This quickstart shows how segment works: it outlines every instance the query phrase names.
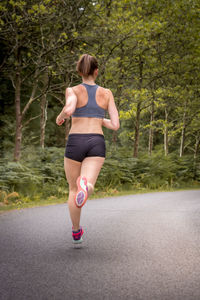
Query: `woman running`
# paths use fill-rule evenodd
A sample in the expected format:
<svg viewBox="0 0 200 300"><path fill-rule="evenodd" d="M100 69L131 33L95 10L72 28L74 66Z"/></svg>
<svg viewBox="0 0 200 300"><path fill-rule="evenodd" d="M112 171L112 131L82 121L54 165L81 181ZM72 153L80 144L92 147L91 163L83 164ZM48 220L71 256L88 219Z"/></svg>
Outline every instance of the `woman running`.
<svg viewBox="0 0 200 300"><path fill-rule="evenodd" d="M59 126L63 124L66 118L72 117L72 125L70 130L65 152L64 163L65 172L69 187L69 195L68 204L72 225L72 235L74 243L82 243L83 228L80 225L81 208L85 203L87 199L92 193L100 171L105 159L105 142L102 127L103 126L113 130L118 130L119 126L119 117L112 93L109 89L98 86L95 82L98 72L98 63L95 57L85 54L82 55L77 64L77 70L82 79L82 83L71 88L66 88L66 103L61 112L57 117L56 122ZM105 111L108 111L110 119L105 119Z"/></svg>

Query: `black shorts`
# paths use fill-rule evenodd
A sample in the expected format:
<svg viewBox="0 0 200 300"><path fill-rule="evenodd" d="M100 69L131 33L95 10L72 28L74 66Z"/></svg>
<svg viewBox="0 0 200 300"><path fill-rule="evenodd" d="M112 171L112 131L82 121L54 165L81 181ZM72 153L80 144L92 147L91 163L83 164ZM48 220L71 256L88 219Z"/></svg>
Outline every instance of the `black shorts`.
<svg viewBox="0 0 200 300"><path fill-rule="evenodd" d="M70 134L66 145L65 153L65 157L66 157L73 160L81 162L87 157L104 157L105 159L105 154L106 150L104 136L101 134Z"/></svg>

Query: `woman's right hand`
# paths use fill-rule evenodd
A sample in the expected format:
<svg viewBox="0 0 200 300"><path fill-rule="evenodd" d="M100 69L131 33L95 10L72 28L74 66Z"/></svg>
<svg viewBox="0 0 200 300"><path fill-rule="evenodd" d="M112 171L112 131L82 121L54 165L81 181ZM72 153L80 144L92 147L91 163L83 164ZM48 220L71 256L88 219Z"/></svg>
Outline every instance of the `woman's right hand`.
<svg viewBox="0 0 200 300"><path fill-rule="evenodd" d="M61 126L64 122L66 120L62 119L61 120L60 114L59 114L56 119L56 124L59 126Z"/></svg>

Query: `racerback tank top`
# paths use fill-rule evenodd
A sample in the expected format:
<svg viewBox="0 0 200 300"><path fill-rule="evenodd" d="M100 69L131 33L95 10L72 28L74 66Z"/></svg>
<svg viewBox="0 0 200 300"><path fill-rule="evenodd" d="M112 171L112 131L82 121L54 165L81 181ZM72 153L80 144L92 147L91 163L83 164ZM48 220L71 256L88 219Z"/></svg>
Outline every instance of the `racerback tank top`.
<svg viewBox="0 0 200 300"><path fill-rule="evenodd" d="M105 110L98 105L96 101L96 94L97 88L100 86L96 85L90 85L83 83L81 84L86 88L88 95L88 101L86 105L75 109L75 111L72 115L72 117L81 117L98 118L104 118L105 116Z"/></svg>

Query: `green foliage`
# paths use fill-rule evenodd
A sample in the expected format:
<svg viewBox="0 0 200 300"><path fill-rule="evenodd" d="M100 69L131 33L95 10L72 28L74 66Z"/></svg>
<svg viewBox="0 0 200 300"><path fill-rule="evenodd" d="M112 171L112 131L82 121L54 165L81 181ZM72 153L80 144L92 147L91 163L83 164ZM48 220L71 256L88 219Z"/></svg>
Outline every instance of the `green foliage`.
<svg viewBox="0 0 200 300"><path fill-rule="evenodd" d="M55 148L51 148L43 150L39 149L34 149L33 147L29 147L24 151L25 155L25 159L19 163L20 162L10 162L6 160L1 161L0 170L0 189L8 193L14 191L18 191L21 195L30 197L34 198L33 199L39 195L43 198L56 195L61 196L66 195L68 190L64 173L63 166L63 153L62 149Z"/></svg>
<svg viewBox="0 0 200 300"><path fill-rule="evenodd" d="M110 151L102 169L96 184L95 191L100 192L113 191L114 194L117 191L124 190L124 188L133 190L154 189L164 189L181 187L190 183L200 182L200 160L196 160L196 165L194 165L194 161L191 156L185 156L181 158L173 153L167 156L163 156L163 152L159 150L151 156L143 155L139 158L131 158L128 150L124 148L119 148L118 151ZM0 174L0 196L2 202L7 203L18 201L24 202L35 201L39 199L67 198L68 192L68 185L65 176L63 166L63 157L64 149L52 147L44 150L33 148L25 149L25 159L20 163L12 163L8 161L1 161Z"/></svg>
<svg viewBox="0 0 200 300"><path fill-rule="evenodd" d="M8 162L2 161L0 167L0 181L1 189L8 191L16 190L21 189L23 190L24 188L28 190L31 185L36 186L36 185L41 183L42 179L42 177L38 175L32 170L26 166L21 163L17 162Z"/></svg>

